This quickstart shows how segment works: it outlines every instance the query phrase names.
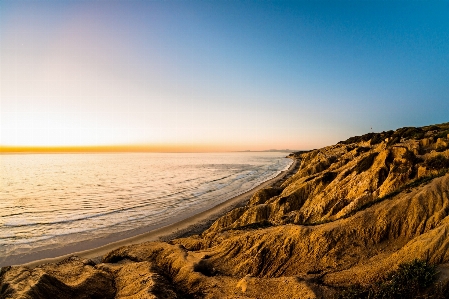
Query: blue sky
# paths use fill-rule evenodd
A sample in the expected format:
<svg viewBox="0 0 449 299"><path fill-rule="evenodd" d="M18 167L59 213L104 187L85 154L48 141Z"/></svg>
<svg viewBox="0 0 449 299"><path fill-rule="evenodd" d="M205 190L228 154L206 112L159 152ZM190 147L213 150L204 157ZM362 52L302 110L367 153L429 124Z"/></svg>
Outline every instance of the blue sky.
<svg viewBox="0 0 449 299"><path fill-rule="evenodd" d="M228 150L259 150L271 148L307 149L325 146L366 132L388 130L406 126L419 126L449 121L449 1L136 1L7 1L0 2L1 74L1 144L24 146L137 144L144 145L167 144L195 149Z"/></svg>

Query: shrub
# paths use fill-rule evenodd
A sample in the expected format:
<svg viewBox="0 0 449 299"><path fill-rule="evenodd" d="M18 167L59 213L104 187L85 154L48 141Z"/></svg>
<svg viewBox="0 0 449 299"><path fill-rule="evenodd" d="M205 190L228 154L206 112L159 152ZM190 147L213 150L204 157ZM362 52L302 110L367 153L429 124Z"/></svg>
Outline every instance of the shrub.
<svg viewBox="0 0 449 299"><path fill-rule="evenodd" d="M424 138L425 134L425 132L420 132L416 133L413 137L415 139L420 139Z"/></svg>
<svg viewBox="0 0 449 299"><path fill-rule="evenodd" d="M433 126L428 127L426 131L439 131L440 129L440 127L435 125L431 125Z"/></svg>
<svg viewBox="0 0 449 299"><path fill-rule="evenodd" d="M381 143L383 141L382 134L375 134L373 138L371 139L370 144L371 145L375 145Z"/></svg>
<svg viewBox="0 0 449 299"><path fill-rule="evenodd" d="M449 134L449 130L447 130L445 131L440 132L437 136L436 134L436 138L447 138L447 137Z"/></svg>
<svg viewBox="0 0 449 299"><path fill-rule="evenodd" d="M425 163L428 168L434 170L438 170L449 167L449 159L441 155L437 155L437 156L431 158L426 161Z"/></svg>
<svg viewBox="0 0 449 299"><path fill-rule="evenodd" d="M432 285L436 278L436 267L425 261L416 259L411 262L400 264L398 270L391 273L387 278L387 280L379 284L378 289L374 292L377 294L376 298L411 298Z"/></svg>
<svg viewBox="0 0 449 299"><path fill-rule="evenodd" d="M388 141L387 146L390 146L400 142L400 137L398 136L393 136L391 140Z"/></svg>
<svg viewBox="0 0 449 299"><path fill-rule="evenodd" d="M347 144L358 143L363 141L364 142L369 140L373 138L376 134L374 133L368 133L361 136L354 136L347 139L348 140L338 142L338 144Z"/></svg>
<svg viewBox="0 0 449 299"><path fill-rule="evenodd" d="M417 128L411 127L413 128L409 128L402 133L401 136L403 138L413 138L418 139L423 137L425 133L423 131L421 128Z"/></svg>
<svg viewBox="0 0 449 299"><path fill-rule="evenodd" d="M407 160L413 163L415 163L419 160L418 159L415 154L411 151L407 150L404 155L403 157Z"/></svg>
<svg viewBox="0 0 449 299"><path fill-rule="evenodd" d="M440 146L436 148L435 151L438 152L444 152L447 148L448 147Z"/></svg>
<svg viewBox="0 0 449 299"><path fill-rule="evenodd" d="M346 299L353 298L418 298L430 287L435 285L436 278L437 274L436 270L436 266L430 264L426 261L416 259L408 263L400 264L397 270L390 273L383 279L368 287L362 287L358 285L353 285L345 289L339 294L338 298Z"/></svg>

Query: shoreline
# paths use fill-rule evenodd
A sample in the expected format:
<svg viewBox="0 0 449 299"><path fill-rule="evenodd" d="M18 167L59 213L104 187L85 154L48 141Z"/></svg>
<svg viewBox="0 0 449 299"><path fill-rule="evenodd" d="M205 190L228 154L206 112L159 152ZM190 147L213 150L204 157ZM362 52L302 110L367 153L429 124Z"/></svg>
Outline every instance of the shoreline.
<svg viewBox="0 0 449 299"><path fill-rule="evenodd" d="M214 221L234 208L245 205L256 191L270 186L282 184L286 179L294 174L299 166L299 160L291 158L293 161L287 170L281 171L277 176L262 183L250 190L203 211L196 211L182 220L169 224L157 227L147 227L141 228L125 233L112 235L105 240L112 240L103 246L105 238L95 240L91 240L72 244L55 249L47 249L35 252L29 254L19 255L10 259L10 264L15 266L20 265L32 268L45 263L55 263L74 255L82 258L91 259L97 262L101 261L102 256L119 247L151 241L167 241L173 239L201 233L209 227ZM81 250L80 248L86 247L86 244L90 244L90 249ZM71 253L60 253L65 252L72 247ZM135 235L138 230L146 232ZM54 257L45 257L49 255Z"/></svg>

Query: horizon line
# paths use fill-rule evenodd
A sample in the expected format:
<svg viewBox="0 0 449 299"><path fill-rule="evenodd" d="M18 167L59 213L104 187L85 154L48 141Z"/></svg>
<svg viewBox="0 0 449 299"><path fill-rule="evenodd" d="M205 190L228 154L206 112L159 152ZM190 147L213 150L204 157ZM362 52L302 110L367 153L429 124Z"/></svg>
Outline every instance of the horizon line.
<svg viewBox="0 0 449 299"><path fill-rule="evenodd" d="M246 150L230 149L229 147L192 145L103 145L81 146L18 146L0 145L0 154L27 153L31 154L36 153L115 153L140 153L149 152L158 153L189 153L212 152L268 152L272 151L293 152L297 150L283 149L253 150Z"/></svg>

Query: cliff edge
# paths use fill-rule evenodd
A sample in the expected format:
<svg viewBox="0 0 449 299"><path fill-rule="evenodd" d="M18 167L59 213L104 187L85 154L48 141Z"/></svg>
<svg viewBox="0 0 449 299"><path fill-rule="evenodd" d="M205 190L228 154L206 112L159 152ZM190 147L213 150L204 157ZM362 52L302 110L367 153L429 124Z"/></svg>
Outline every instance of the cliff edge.
<svg viewBox="0 0 449 299"><path fill-rule="evenodd" d="M316 150L290 154L301 162L298 171L280 186L263 189L254 194L246 206L237 208L222 216L209 228L201 234L164 242L151 242L122 247L107 254L100 263L73 257L56 264L47 264L31 269L23 266L3 267L0 273L0 298L137 298L406 298L449 298L449 123L420 128L407 127L392 131L367 134L350 138L335 145Z"/></svg>

